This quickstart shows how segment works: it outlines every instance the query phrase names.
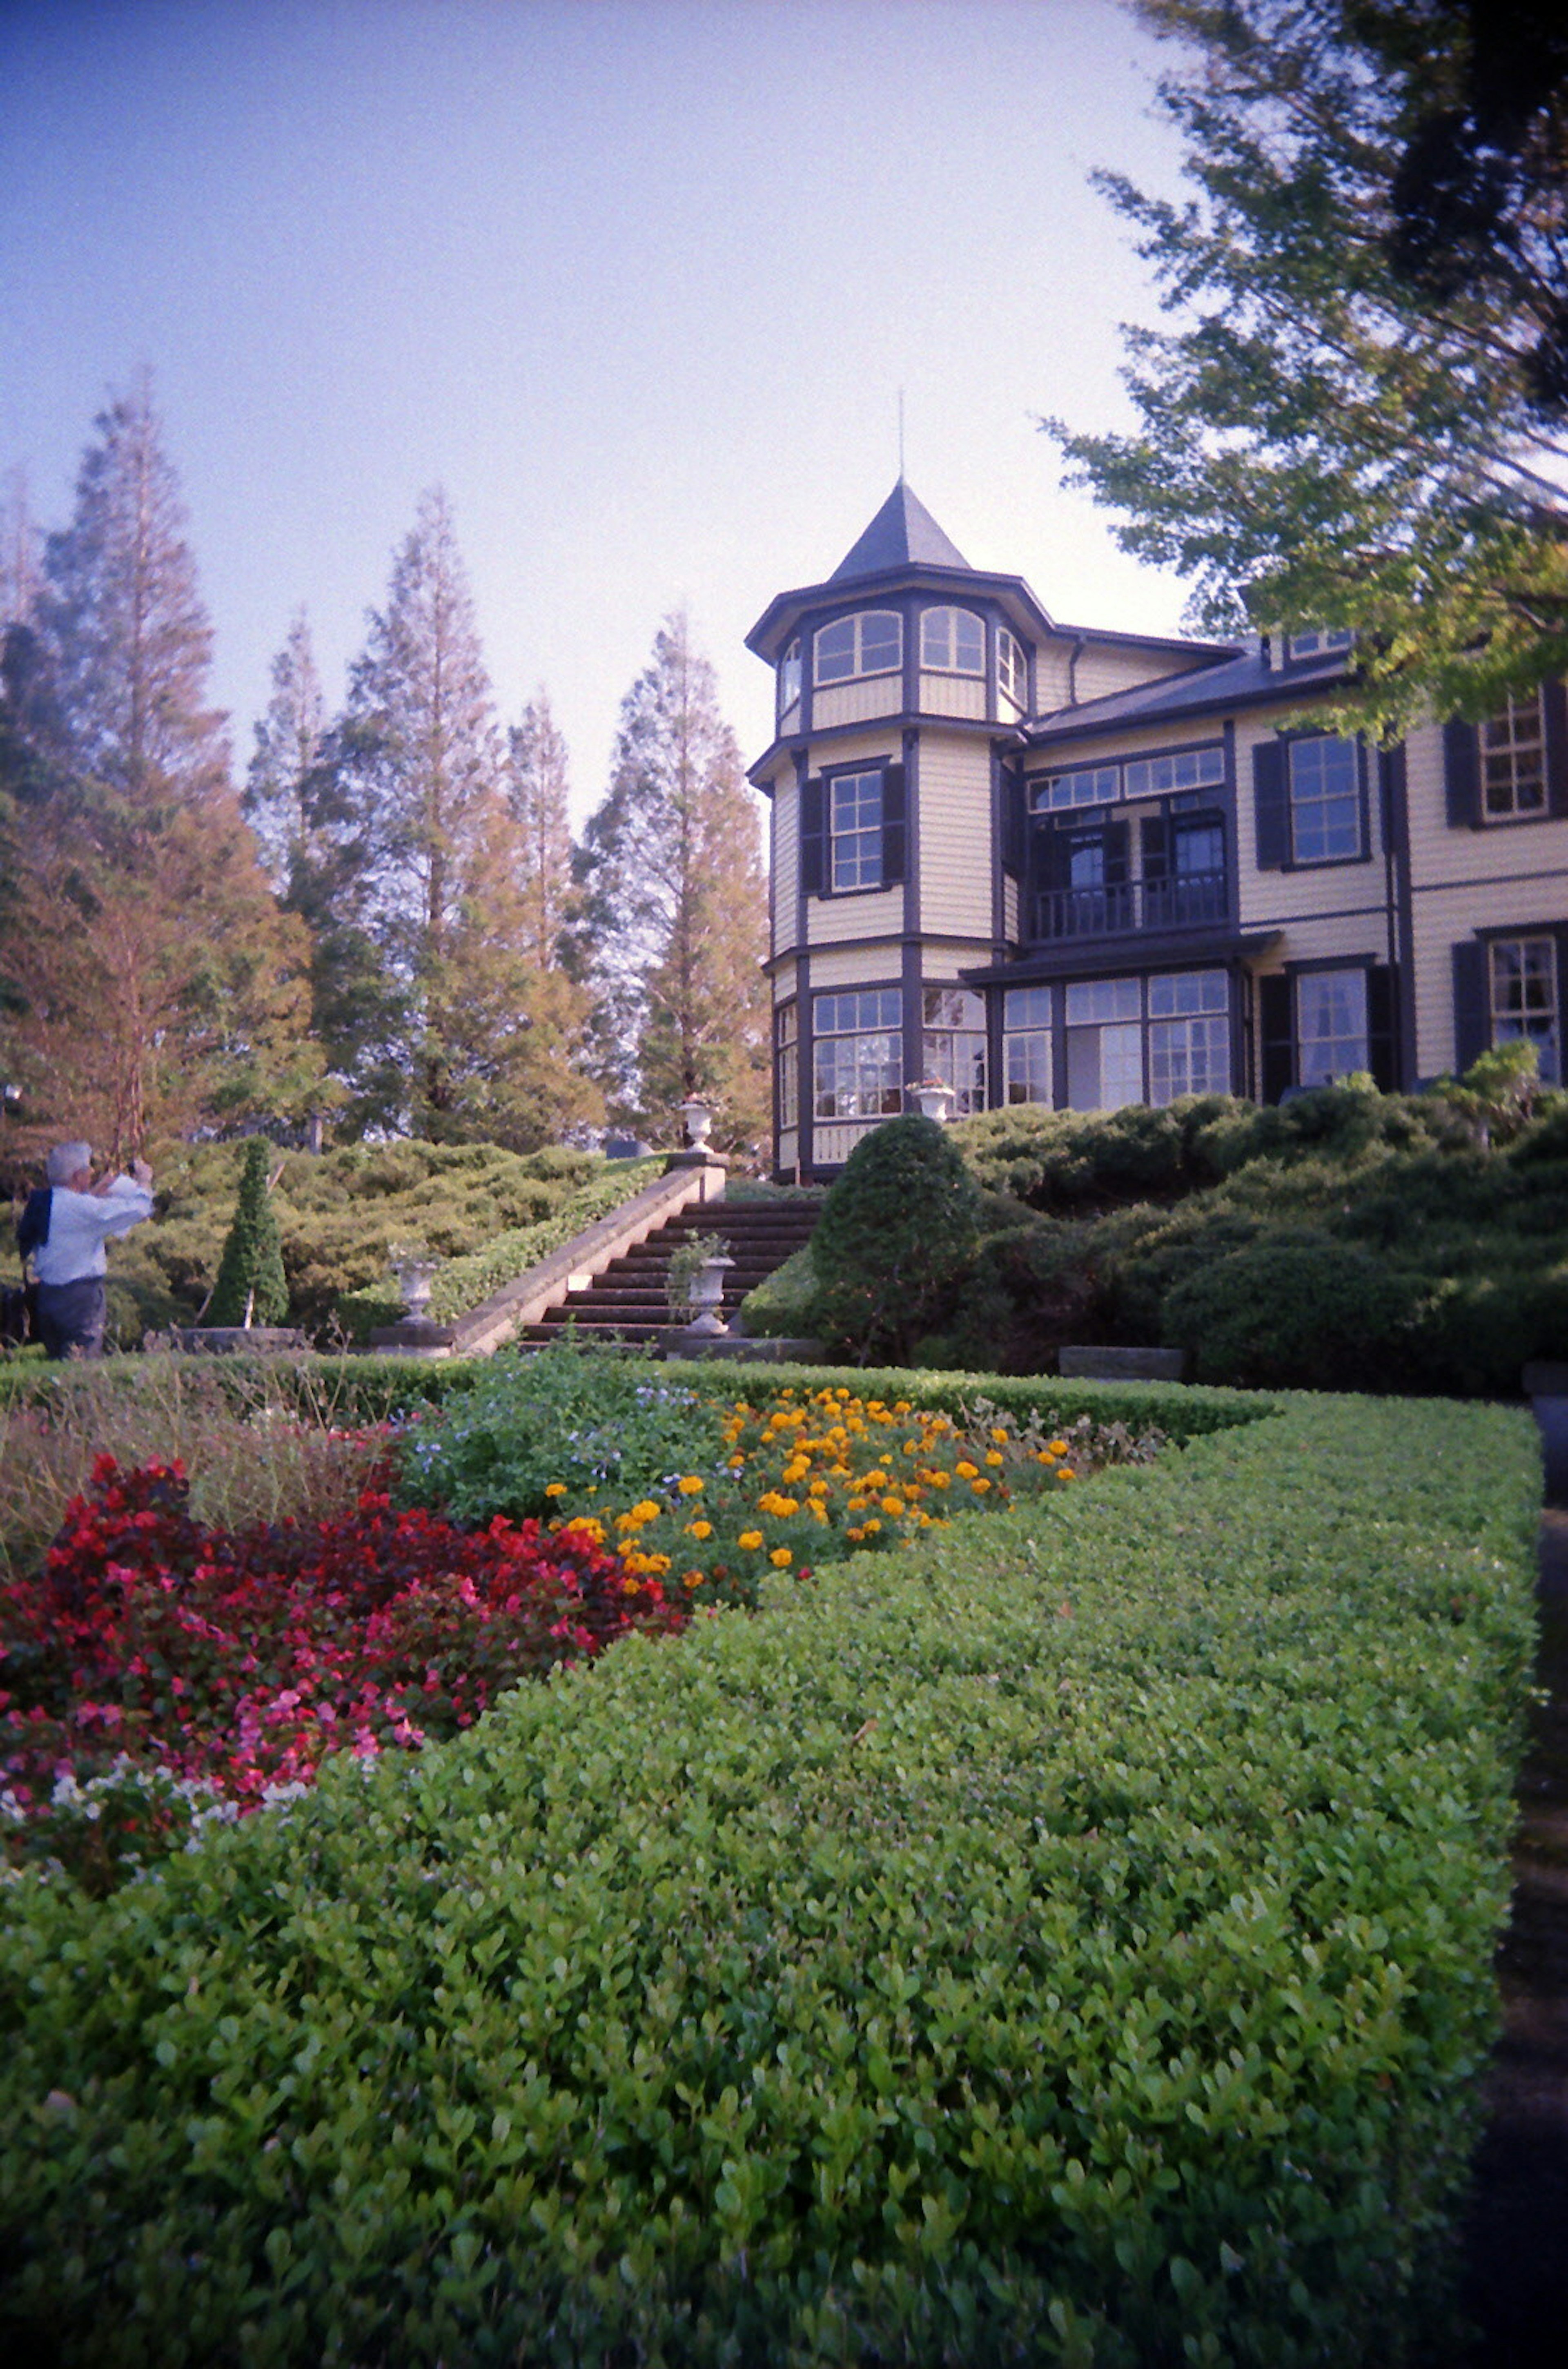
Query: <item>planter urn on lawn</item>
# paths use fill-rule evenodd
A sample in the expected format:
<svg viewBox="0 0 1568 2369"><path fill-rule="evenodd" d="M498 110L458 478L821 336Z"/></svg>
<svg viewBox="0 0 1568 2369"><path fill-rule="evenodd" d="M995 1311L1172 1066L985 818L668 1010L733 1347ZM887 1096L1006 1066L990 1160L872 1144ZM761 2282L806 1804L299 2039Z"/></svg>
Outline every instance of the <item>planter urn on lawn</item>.
<svg viewBox="0 0 1568 2369"><path fill-rule="evenodd" d="M398 1262L394 1270L402 1298L406 1320L419 1322L427 1317L438 1262L426 1259L410 1258Z"/></svg>

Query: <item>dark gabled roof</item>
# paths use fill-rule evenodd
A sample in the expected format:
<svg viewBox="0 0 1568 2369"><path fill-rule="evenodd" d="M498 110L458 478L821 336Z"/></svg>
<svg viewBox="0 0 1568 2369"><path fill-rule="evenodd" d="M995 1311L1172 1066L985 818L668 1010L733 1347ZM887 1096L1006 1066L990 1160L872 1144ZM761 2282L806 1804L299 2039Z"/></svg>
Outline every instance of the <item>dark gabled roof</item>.
<svg viewBox="0 0 1568 2369"><path fill-rule="evenodd" d="M1262 651L1251 650L1226 660L1104 696L1032 720L1026 730L1030 747L1141 723L1149 723L1270 702L1334 687L1345 678L1347 661L1343 654L1330 654L1276 672Z"/></svg>
<svg viewBox="0 0 1568 2369"><path fill-rule="evenodd" d="M967 569L968 564L901 476L888 498L828 581L836 583L918 565Z"/></svg>

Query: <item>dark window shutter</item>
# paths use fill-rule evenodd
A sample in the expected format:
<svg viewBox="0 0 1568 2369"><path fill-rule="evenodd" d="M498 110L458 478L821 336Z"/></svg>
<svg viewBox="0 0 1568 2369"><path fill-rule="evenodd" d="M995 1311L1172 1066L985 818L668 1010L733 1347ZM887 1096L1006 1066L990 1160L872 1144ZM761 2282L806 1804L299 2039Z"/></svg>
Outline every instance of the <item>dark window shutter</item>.
<svg viewBox="0 0 1568 2369"><path fill-rule="evenodd" d="M901 764L890 764L883 770L883 825L882 879L885 886L898 885L905 879L907 856L906 798L906 768Z"/></svg>
<svg viewBox="0 0 1568 2369"><path fill-rule="evenodd" d="M800 886L804 895L821 896L824 887L826 824L824 783L819 776L808 778L802 785L800 818Z"/></svg>
<svg viewBox="0 0 1568 2369"><path fill-rule="evenodd" d="M1107 823L1104 832L1104 876L1106 887L1119 887L1125 885L1129 877L1130 857L1130 825L1124 821Z"/></svg>
<svg viewBox="0 0 1568 2369"><path fill-rule="evenodd" d="M1067 833L1059 828L1047 828L1037 834L1036 858L1040 886L1050 888L1066 887L1070 882L1070 842Z"/></svg>
<svg viewBox="0 0 1568 2369"><path fill-rule="evenodd" d="M1568 816L1568 692L1562 679L1554 679L1542 685L1548 807L1549 813L1557 817Z"/></svg>
<svg viewBox="0 0 1568 2369"><path fill-rule="evenodd" d="M1383 1093L1391 1093L1397 1088L1397 1064L1395 1029L1395 973L1390 965L1371 965L1367 978L1368 1041L1368 1066L1375 1083Z"/></svg>
<svg viewBox="0 0 1568 2369"><path fill-rule="evenodd" d="M1454 829L1481 828L1479 735L1476 727L1453 718L1444 726L1443 741L1448 824Z"/></svg>
<svg viewBox="0 0 1568 2369"><path fill-rule="evenodd" d="M1262 978L1257 983L1260 1032L1261 1098L1265 1103L1276 1103L1295 1081L1295 1050L1293 1037L1293 985L1288 975L1276 974Z"/></svg>
<svg viewBox="0 0 1568 2369"><path fill-rule="evenodd" d="M1453 951L1455 1038L1455 1072L1461 1075L1489 1046L1491 1032L1486 945L1477 940L1456 943Z"/></svg>
<svg viewBox="0 0 1568 2369"><path fill-rule="evenodd" d="M1143 819L1140 829L1141 868L1145 880L1164 880L1171 870L1171 828L1168 818L1161 816Z"/></svg>
<svg viewBox="0 0 1568 2369"><path fill-rule="evenodd" d="M1290 860L1288 791L1286 744L1276 739L1257 745L1253 751L1255 825L1255 863L1259 869L1288 869Z"/></svg>

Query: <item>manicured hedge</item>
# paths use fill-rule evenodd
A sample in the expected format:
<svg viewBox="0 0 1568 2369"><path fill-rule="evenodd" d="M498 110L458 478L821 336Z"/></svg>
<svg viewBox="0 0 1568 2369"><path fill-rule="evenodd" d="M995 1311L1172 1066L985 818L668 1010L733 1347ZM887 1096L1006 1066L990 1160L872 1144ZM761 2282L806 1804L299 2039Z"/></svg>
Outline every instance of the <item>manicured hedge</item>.
<svg viewBox="0 0 1568 2369"><path fill-rule="evenodd" d="M778 1592L761 1619L720 1615L681 1641L616 1646L591 1673L518 1691L466 1738L403 1767L338 1768L312 1798L229 1833L97 1906L29 1884L13 1895L0 1957L0 2338L27 2358L100 2363L1068 2363L1119 2369L1191 2363L1379 2364L1444 2358L1447 2247L1495 2013L1490 1954L1505 1900L1510 1779L1531 1657L1531 1546L1539 1464L1528 1417L1498 1409L1322 1399L1194 1441L1185 1454Z"/></svg>

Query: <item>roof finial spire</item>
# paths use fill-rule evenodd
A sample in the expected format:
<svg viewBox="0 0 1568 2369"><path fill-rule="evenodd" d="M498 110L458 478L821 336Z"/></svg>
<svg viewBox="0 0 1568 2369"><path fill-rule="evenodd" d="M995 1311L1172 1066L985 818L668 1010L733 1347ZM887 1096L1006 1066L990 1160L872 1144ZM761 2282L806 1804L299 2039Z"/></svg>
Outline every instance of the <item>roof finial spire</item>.
<svg viewBox="0 0 1568 2369"><path fill-rule="evenodd" d="M905 417L904 390L901 385L898 392L898 481L903 484L905 477Z"/></svg>

